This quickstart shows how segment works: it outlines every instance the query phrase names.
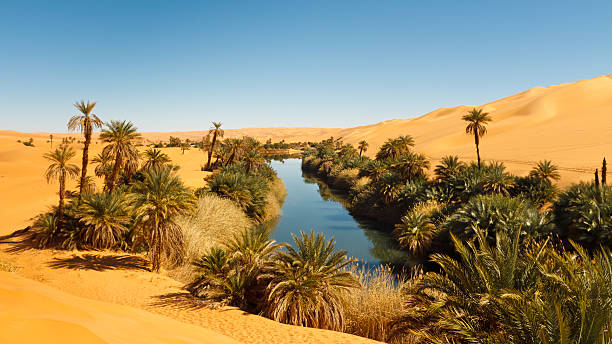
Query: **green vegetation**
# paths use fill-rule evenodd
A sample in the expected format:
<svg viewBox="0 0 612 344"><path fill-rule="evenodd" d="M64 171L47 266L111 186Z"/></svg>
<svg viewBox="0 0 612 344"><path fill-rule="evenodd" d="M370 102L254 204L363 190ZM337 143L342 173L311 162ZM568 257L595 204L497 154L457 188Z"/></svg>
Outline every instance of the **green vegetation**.
<svg viewBox="0 0 612 344"><path fill-rule="evenodd" d="M467 114L461 118L468 123L465 130L466 134L470 134L474 135L474 139L476 148L477 158L477 162L479 169L481 166L481 161L479 148L480 138L486 134L486 124L492 120L488 113L485 112L481 109L477 109L475 108Z"/></svg>
<svg viewBox="0 0 612 344"><path fill-rule="evenodd" d="M208 186L195 192L184 185L175 173L178 167L171 164L170 158L159 149L149 148L140 154L137 147L141 138L134 125L127 121L113 121L103 124L93 112L96 103L82 102L74 104L80 113L69 120L69 129L81 131L85 135L83 162L85 171L88 163L88 149L93 129L103 127L100 139L106 146L91 161L96 164L95 176L104 179L104 191L96 192L95 178L80 173L78 192L67 191L66 181L78 178L80 168L70 162L76 153L67 145L75 140L67 139L54 151L43 155L51 162L45 174L49 182L57 180L59 184L59 201L57 206L36 217L29 232L29 238L35 247L62 249L105 249L147 253L150 257L153 271L159 272L163 263L178 271L173 274L189 280L192 273L185 273L185 267L201 256L207 247L229 239L234 234L251 228L280 214L280 207L285 195L284 186L262 156L260 144L252 138L235 139L227 142L216 141L219 151L215 164L223 169L213 176ZM171 143L184 144L172 137Z"/></svg>
<svg viewBox="0 0 612 344"><path fill-rule="evenodd" d="M84 192L85 182L87 172L89 145L90 147L92 131L96 128L102 128L103 122L92 112L97 102L84 102L82 99L80 102L76 102L74 106L80 113L79 115L75 115L68 121L68 130L78 130L84 135L84 143L82 156L82 160L79 195L79 199Z"/></svg>
<svg viewBox="0 0 612 344"><path fill-rule="evenodd" d="M334 240L325 240L322 234L300 232L300 236L294 236L295 248L289 245L276 243L268 238L268 233L255 230L246 230L222 247L213 248L193 264L201 275L187 287L193 294L210 302L232 305L253 312L258 312L275 320L289 324L339 330L345 329L345 317L343 303L345 293L350 289L359 287L359 283L353 274L343 269L352 261L346 257L346 251L335 251Z"/></svg>

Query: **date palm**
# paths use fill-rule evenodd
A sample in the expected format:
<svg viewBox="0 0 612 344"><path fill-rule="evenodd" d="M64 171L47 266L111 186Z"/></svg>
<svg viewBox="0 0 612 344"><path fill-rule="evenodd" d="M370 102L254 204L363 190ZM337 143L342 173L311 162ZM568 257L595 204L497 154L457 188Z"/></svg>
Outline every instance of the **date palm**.
<svg viewBox="0 0 612 344"><path fill-rule="evenodd" d="M54 180L58 180L59 184L59 200L57 216L57 224L55 228L56 231L61 229L64 212L64 201L66 190L66 181L77 177L79 173L79 167L68 162L75 156L75 152L68 146L63 145L52 152L46 153L42 156L50 162L45 174L48 183Z"/></svg>
<svg viewBox="0 0 612 344"><path fill-rule="evenodd" d="M206 170L211 170L211 161L216 142L218 137L220 138L224 136L224 132L221 128L222 124L221 122L212 122L213 126L214 127L209 130L209 134L212 134L212 138L210 146L210 148L208 151L208 159L206 167Z"/></svg>
<svg viewBox="0 0 612 344"><path fill-rule="evenodd" d="M473 134L475 143L477 156L478 166L480 169L481 163L479 148L480 139L486 134L487 130L486 126L492 119L489 114L480 109L473 108L470 112L461 118L468 123L465 130L467 134Z"/></svg>
<svg viewBox="0 0 612 344"><path fill-rule="evenodd" d="M425 213L417 211L412 211L401 218L401 223L395 225L395 231L399 244L408 249L412 254L419 255L423 254L429 247L437 234L438 230L429 217Z"/></svg>
<svg viewBox="0 0 612 344"><path fill-rule="evenodd" d="M341 331L344 327L345 320L342 302L342 293L346 291L360 286L359 281L350 273L343 269L354 260L347 258L346 251L336 251L334 239L326 240L322 234L300 232L299 236L292 234L296 247L288 246L286 251L279 251L274 259L275 267L273 272L274 276L268 287L268 302L264 310L264 314L277 321L294 325L321 328Z"/></svg>
<svg viewBox="0 0 612 344"><path fill-rule="evenodd" d="M158 149L152 148L148 148L142 155L145 161L142 166L142 170L147 170L153 168L160 168L167 164L171 161L167 154Z"/></svg>
<svg viewBox="0 0 612 344"><path fill-rule="evenodd" d="M90 147L92 133L95 128L102 128L103 123L93 111L97 103L88 101L86 102L82 100L79 102L75 102L74 107L81 113L74 116L68 121L68 130L78 130L84 135L84 144L82 156L82 161L80 182L79 195L79 202L81 199L81 195L83 192L84 185L86 185L85 180L87 173L88 157L89 145Z"/></svg>
<svg viewBox="0 0 612 344"><path fill-rule="evenodd" d="M265 159L261 153L258 149L254 149L249 151L244 155L243 159L247 174L251 172L256 172L261 166L265 164Z"/></svg>
<svg viewBox="0 0 612 344"><path fill-rule="evenodd" d="M389 139L380 147L379 151L376 156L376 160L396 159L403 154L409 152L411 147L413 147L415 143L413 138L409 135L401 136L394 139Z"/></svg>
<svg viewBox="0 0 612 344"><path fill-rule="evenodd" d="M414 177L425 176L425 170L429 169L430 163L426 156L422 154L410 152L407 152L398 157L397 161L392 164L393 168L398 171L403 178L407 178L408 182L412 181Z"/></svg>
<svg viewBox="0 0 612 344"><path fill-rule="evenodd" d="M91 161L96 164L94 172L97 177L104 177L105 185L107 184L110 176L113 169L113 164L114 158L110 152L104 152L104 151L97 154Z"/></svg>
<svg viewBox="0 0 612 344"><path fill-rule="evenodd" d="M156 272L160 271L162 252L169 256L175 256L183 250L183 241L181 229L176 222L177 217L191 211L196 206L196 199L193 193L186 188L177 176L172 174L169 168L155 168L144 172L144 180L134 184L130 197L137 224L145 233L145 237L151 251L152 270Z"/></svg>
<svg viewBox="0 0 612 344"><path fill-rule="evenodd" d="M360 158L362 155L362 153L366 152L369 146L369 144L364 140L363 140L358 143L359 155Z"/></svg>
<svg viewBox="0 0 612 344"><path fill-rule="evenodd" d="M551 183L560 179L560 174L558 170L558 167L548 160L544 160L539 162L538 162L537 166L532 169L529 174L530 177L545 181Z"/></svg>
<svg viewBox="0 0 612 344"><path fill-rule="evenodd" d="M106 123L106 127L102 131L100 138L103 142L107 143L103 150L103 154L111 154L115 160L107 186L108 191L113 191L117 182L119 171L122 167L132 165L138 161L139 155L134 143L142 136L137 132L137 128L130 122L126 121L113 121Z"/></svg>
<svg viewBox="0 0 612 344"><path fill-rule="evenodd" d="M127 211L127 206L124 193L118 192L103 192L95 194L85 194L79 207L77 215L82 226L81 235L85 241L90 244L95 248L102 249L114 248L120 242L122 234L128 231L128 225L132 221Z"/></svg>
<svg viewBox="0 0 612 344"><path fill-rule="evenodd" d="M444 156L441 160L440 164L435 167L434 172L438 180L446 180L451 177L459 175L463 171L466 166L466 164L460 161L458 156L452 156Z"/></svg>

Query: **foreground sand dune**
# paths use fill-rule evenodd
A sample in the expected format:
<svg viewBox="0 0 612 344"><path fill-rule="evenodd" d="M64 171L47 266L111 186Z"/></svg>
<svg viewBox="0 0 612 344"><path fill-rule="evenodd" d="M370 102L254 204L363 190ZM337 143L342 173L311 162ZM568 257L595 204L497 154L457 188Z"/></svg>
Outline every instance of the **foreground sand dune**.
<svg viewBox="0 0 612 344"><path fill-rule="evenodd" d="M237 342L258 344L277 343L356 343L377 343L367 339L332 331L286 325L232 308L217 310L207 308L192 299L183 288L183 284L162 274L151 273L147 269L148 262L140 255L97 251L81 252L24 249L19 245L0 242L0 263L8 263L17 268L15 274L0 273L0 343L5 343L3 336L28 339L29 330L44 329L48 334L60 330L67 339L74 330L76 336L84 336L80 343L89 343L90 339L98 339L113 343L132 343L145 342L190 343L202 338L207 339L201 343L230 343ZM20 343L25 341L14 341L8 343ZM31 342L39 342L33 338Z"/></svg>
<svg viewBox="0 0 612 344"><path fill-rule="evenodd" d="M73 296L36 282L5 272L0 273L0 343L212 343L227 344L240 342L201 327L184 323L165 317L130 307L95 301Z"/></svg>

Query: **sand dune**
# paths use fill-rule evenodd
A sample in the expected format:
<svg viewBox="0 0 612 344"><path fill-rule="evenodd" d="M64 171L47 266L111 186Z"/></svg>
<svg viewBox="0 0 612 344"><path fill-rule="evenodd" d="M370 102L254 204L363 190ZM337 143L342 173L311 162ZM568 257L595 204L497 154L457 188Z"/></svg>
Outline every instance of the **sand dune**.
<svg viewBox="0 0 612 344"><path fill-rule="evenodd" d="M160 315L156 315L130 307L95 301L73 296L36 282L5 272L0 272L0 343L126 343L240 343L235 340L198 326L183 323Z"/></svg>

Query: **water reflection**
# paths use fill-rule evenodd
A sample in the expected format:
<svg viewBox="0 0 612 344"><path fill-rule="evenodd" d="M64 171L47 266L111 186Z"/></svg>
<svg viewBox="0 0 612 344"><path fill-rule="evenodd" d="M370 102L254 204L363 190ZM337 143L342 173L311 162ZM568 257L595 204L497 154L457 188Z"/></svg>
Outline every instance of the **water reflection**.
<svg viewBox="0 0 612 344"><path fill-rule="evenodd" d="M348 255L356 258L370 266L381 264L392 265L410 265L415 264L406 252L399 250L395 242L389 233L390 228L375 222L366 220L353 218L343 205L346 201L345 197L340 191L332 189L314 176L302 173L301 168L301 159L288 159L283 161L272 161L271 165L283 180L287 189L287 195L282 210L283 216L273 222L265 225L272 230L272 237L279 242L292 242L291 233L297 234L301 230L322 232L327 238L334 237L336 241L336 248L346 250Z"/></svg>

